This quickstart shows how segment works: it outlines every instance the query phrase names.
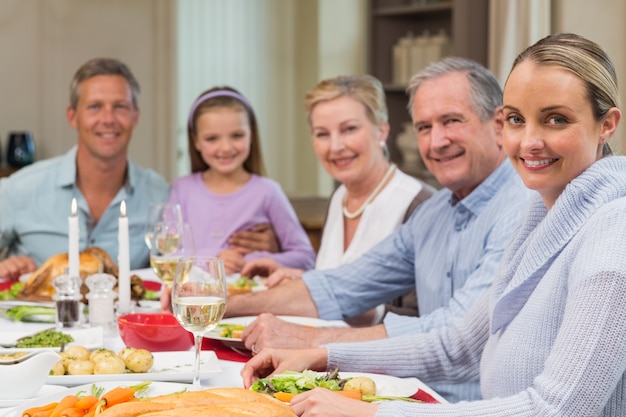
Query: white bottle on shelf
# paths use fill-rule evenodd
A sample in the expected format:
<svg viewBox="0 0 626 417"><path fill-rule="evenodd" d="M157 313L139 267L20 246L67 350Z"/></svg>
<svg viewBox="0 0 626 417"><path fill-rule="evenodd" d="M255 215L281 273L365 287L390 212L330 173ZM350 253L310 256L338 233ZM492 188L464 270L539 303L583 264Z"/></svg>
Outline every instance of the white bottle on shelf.
<svg viewBox="0 0 626 417"><path fill-rule="evenodd" d="M444 57L448 54L450 42L449 38L442 28L437 35L434 35L429 38L425 50L425 55L426 65L433 62L437 61Z"/></svg>
<svg viewBox="0 0 626 417"><path fill-rule="evenodd" d="M399 38L393 48L393 76L392 82L396 85L406 85L411 74L410 71L410 52L413 41L413 36L410 31L406 36Z"/></svg>
<svg viewBox="0 0 626 417"><path fill-rule="evenodd" d="M410 58L410 74L412 75L417 73L427 65L425 53L426 53L426 46L429 40L429 33L426 29L421 35L414 37L411 47Z"/></svg>

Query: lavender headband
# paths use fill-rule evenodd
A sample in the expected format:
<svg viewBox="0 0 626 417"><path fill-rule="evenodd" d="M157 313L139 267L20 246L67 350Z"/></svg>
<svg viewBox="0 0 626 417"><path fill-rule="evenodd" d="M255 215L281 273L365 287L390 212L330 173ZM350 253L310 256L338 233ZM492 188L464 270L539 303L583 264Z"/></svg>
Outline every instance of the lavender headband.
<svg viewBox="0 0 626 417"><path fill-rule="evenodd" d="M216 90L203 95L196 100L193 104L189 115L188 126L191 131L194 131L193 119L195 112L200 105L207 100L216 97L221 97L225 96L234 98L240 101L244 106L247 110L253 120L254 120L254 113L251 105L246 98L242 95L233 91L227 90Z"/></svg>

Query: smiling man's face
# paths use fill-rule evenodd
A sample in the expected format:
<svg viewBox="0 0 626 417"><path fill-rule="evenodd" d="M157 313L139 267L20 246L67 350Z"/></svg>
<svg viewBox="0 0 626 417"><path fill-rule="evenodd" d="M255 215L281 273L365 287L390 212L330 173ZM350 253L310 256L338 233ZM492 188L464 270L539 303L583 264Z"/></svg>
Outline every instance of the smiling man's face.
<svg viewBox="0 0 626 417"><path fill-rule="evenodd" d="M117 75L97 75L82 82L79 88L79 98L75 109L68 107L67 112L67 118L71 126L77 130L79 147L83 147L91 157L102 161L121 158L125 159L128 146L139 116L139 111L133 105L131 87L124 77Z"/></svg>
<svg viewBox="0 0 626 417"><path fill-rule="evenodd" d="M412 116L421 155L427 168L442 185L450 189L460 200L468 195L493 172L504 158L502 147L502 133L503 121L501 111L497 111L493 118L483 122L472 105L469 82L465 73L453 72L423 82L416 91L412 109Z"/></svg>

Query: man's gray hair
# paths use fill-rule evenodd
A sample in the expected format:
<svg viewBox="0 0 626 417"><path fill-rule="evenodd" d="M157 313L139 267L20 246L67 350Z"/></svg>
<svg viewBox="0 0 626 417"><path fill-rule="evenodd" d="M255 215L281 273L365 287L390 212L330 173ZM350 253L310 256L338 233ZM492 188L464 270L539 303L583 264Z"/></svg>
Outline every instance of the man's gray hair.
<svg viewBox="0 0 626 417"><path fill-rule="evenodd" d="M502 90L496 78L493 73L480 64L469 59L457 57L447 57L432 63L416 74L411 77L407 90L410 98L408 107L410 114L412 111L415 94L422 83L429 80L454 72L461 72L467 75L471 91L471 101L477 113L483 122L492 118L495 112L502 104Z"/></svg>

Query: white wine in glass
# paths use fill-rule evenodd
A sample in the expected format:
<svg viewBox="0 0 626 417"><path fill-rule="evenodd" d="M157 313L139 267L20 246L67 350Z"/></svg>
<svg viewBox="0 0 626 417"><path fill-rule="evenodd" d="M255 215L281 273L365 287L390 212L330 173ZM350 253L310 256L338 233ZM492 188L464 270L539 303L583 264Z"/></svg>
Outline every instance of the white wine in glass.
<svg viewBox="0 0 626 417"><path fill-rule="evenodd" d="M201 348L203 335L214 328L223 317L226 306L226 279L223 262L220 258L203 256L179 257L172 289L172 310L179 323L187 330L194 334L195 344L195 361L193 385L200 387L199 373Z"/></svg>
<svg viewBox="0 0 626 417"><path fill-rule="evenodd" d="M144 237L145 242L148 248L151 249L151 245L153 238L153 229L156 224L159 223L175 224L182 228L183 222L182 210L179 204L167 202L168 203L155 203L150 205L148 215Z"/></svg>
<svg viewBox="0 0 626 417"><path fill-rule="evenodd" d="M171 287L174 277L178 260L182 256L190 256L194 255L193 237L191 234L191 230L188 224L183 224L181 228L178 224L171 224L163 222L158 222L155 225L151 234L152 239L150 246L150 265L152 269L159 278L166 286Z"/></svg>

